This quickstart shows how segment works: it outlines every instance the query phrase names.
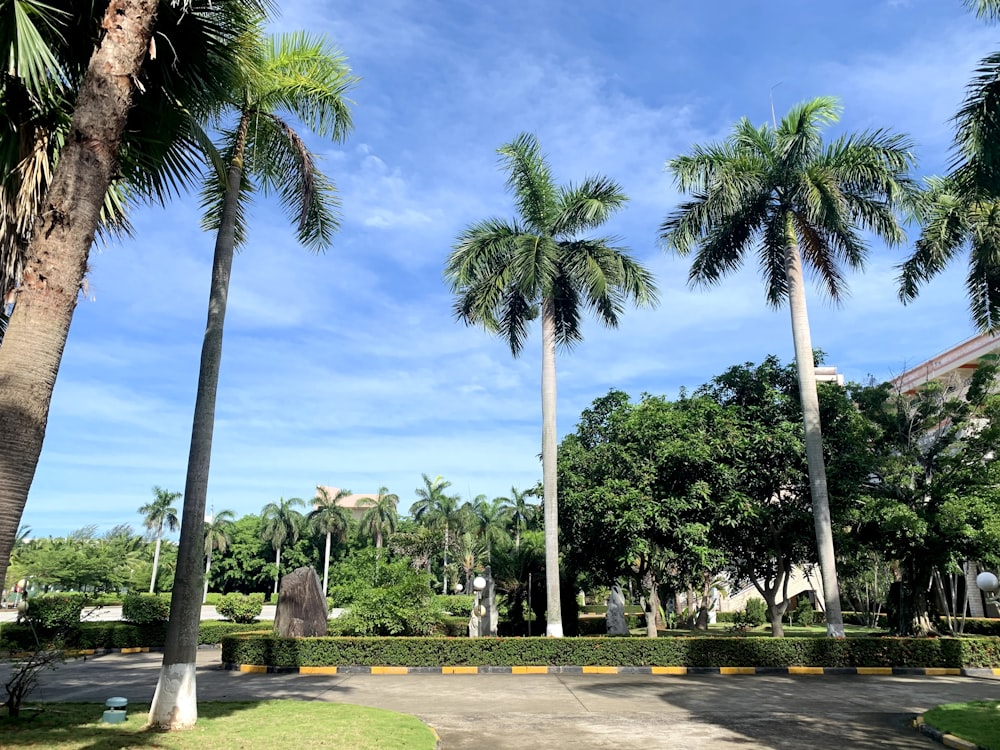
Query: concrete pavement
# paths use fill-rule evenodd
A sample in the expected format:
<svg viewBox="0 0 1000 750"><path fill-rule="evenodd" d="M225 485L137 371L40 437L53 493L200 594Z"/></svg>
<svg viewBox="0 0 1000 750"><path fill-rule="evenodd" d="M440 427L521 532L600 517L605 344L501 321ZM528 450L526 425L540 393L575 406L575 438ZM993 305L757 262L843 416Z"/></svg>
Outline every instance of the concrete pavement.
<svg viewBox="0 0 1000 750"><path fill-rule="evenodd" d="M222 670L220 649L199 649L198 693L201 700L253 700L276 698L343 702L384 708L416 715L439 731L444 750L512 750L524 748L590 750L609 746L659 748L770 748L776 750L804 750L834 748L941 748L909 727L911 717L938 704L977 699L1000 700L1000 679L965 677L800 676L497 675L339 675L253 674ZM97 712L107 697L120 694L133 702L149 702L155 687L161 655L149 654L111 654L68 662L44 676L34 699L49 701L93 701Z"/></svg>

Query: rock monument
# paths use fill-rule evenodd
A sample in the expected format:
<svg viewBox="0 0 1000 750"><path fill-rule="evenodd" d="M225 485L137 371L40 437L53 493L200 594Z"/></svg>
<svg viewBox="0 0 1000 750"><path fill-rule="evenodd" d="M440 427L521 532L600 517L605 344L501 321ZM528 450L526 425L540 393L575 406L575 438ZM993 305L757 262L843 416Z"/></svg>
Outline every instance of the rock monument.
<svg viewBox="0 0 1000 750"><path fill-rule="evenodd" d="M319 578L315 570L310 567L301 567L284 576L281 580L274 624L275 630L280 637L302 637L325 636L328 631L328 609Z"/></svg>

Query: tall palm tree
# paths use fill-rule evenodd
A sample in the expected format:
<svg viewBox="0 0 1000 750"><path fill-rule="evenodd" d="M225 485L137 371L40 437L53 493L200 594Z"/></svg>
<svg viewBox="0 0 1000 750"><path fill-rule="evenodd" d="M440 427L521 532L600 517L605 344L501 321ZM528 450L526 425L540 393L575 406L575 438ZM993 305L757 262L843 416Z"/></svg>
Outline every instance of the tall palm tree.
<svg viewBox="0 0 1000 750"><path fill-rule="evenodd" d="M18 172L17 184L28 183L24 190L12 184L9 169L25 158L17 138L3 139L1 204L32 225L14 305L4 337L0 371L0 432L9 438L0 443L0 579L5 574L13 537L21 517L41 451L54 384L95 234L99 229L112 183L121 179L137 201L152 195L157 182L167 195L184 185L202 161L193 146L198 137L194 125L202 120L230 88L236 64L232 49L235 40L242 35L251 14L256 24L266 0L124 0L109 4L80 3L75 14L48 38L68 42L54 54L62 67L55 69L38 54L39 44L3 49L5 60L18 62L16 72L7 66L0 95L13 94L12 76L27 78L25 56L34 57L37 67L66 86L64 109L54 108L51 124L32 115L14 130L40 144L55 140L60 146L56 163L36 158L31 176ZM5 99L0 111L5 118L28 108ZM147 172L143 155L162 159L160 172ZM46 212L32 209L44 183ZM15 189L22 206L7 200ZM56 135L49 139L36 131L41 127ZM3 28L0 38L10 40L9 27ZM177 137L188 145L173 149ZM48 107L49 96L37 99Z"/></svg>
<svg viewBox="0 0 1000 750"><path fill-rule="evenodd" d="M534 490L519 491L512 485L510 498L500 498L504 507L505 515L509 528L513 529L515 550L520 550L521 533L530 528L537 516L538 507L528 502L527 497L536 495Z"/></svg>
<svg viewBox="0 0 1000 750"><path fill-rule="evenodd" d="M389 493L387 488L383 486L379 488L375 502L364 513L361 519L361 530L365 535L374 540L377 550L382 549L384 538L395 531L398 523L398 515L397 508L399 500L398 495Z"/></svg>
<svg viewBox="0 0 1000 750"><path fill-rule="evenodd" d="M217 550L221 553L225 552L232 540L231 536L235 519L235 515L233 511L227 509L212 514L205 520L204 527L205 549L205 565L203 603L207 601L213 550Z"/></svg>
<svg viewBox="0 0 1000 750"><path fill-rule="evenodd" d="M751 252L758 258L765 284L767 302L774 307L789 304L805 430L805 440L819 560L823 583L829 636L844 636L837 580L815 376L815 365L808 320L802 266L810 267L829 296L838 302L846 291L841 265L861 270L868 254L858 230L870 231L892 245L904 240L894 210L906 201L914 188L907 173L913 162L908 138L879 130L841 137L825 146L820 130L839 119L840 108L836 98L820 97L794 106L779 124L756 127L743 118L723 143L695 147L690 155L677 157L667 164L681 190L694 194L662 223L659 234L666 245L684 257L697 248L689 275L691 284L711 286L739 267Z"/></svg>
<svg viewBox="0 0 1000 750"><path fill-rule="evenodd" d="M294 508L306 506L301 498L293 498L286 500L280 497L278 503L269 503L263 508L261 516L262 521L261 534L263 540L272 546L276 554L275 562L276 568L274 584L274 594L278 594L278 586L280 575L281 548L288 542L293 544L298 541L305 524L305 517Z"/></svg>
<svg viewBox="0 0 1000 750"><path fill-rule="evenodd" d="M325 535L326 544L325 549L323 575L323 592L325 597L328 593L328 580L331 549L331 540L334 535L341 541L345 539L352 524L351 512L339 504L340 500L352 494L350 490L339 489L334 496L330 494L328 488L320 486L313 500L314 508L308 515L308 522L319 533Z"/></svg>
<svg viewBox="0 0 1000 750"><path fill-rule="evenodd" d="M948 176L927 179L926 189L917 202L914 212L923 229L909 258L900 266L899 297L905 303L915 299L922 285L940 272L961 253L968 251L966 286L972 319L981 332L990 333L1000 330L1000 211L1000 55L1000 51L983 59L967 90L966 98L956 117L955 157ZM1000 19L1000 3L995 0L966 0L966 5L988 20Z"/></svg>
<svg viewBox="0 0 1000 750"><path fill-rule="evenodd" d="M295 220L298 240L313 250L328 248L337 225L337 201L332 184L318 168L316 158L286 118L294 117L319 137L342 141L352 125L346 94L356 83L343 57L323 40L302 33L281 35L257 42L248 32L244 76L231 93L229 104L236 123L223 132L223 157L228 171L223 179L211 174L203 190L204 226L217 231L206 326L203 341L185 488L185 518L204 518L226 308L234 250L247 240L247 201L257 188L275 195ZM170 670L194 675L200 612L200 551L185 545L185 539L200 539L200 527L182 527L177 578L183 585L175 587L159 685L170 691L161 702L155 696L149 719L153 726L176 725L177 705ZM187 699L189 709L196 717L196 703Z"/></svg>
<svg viewBox="0 0 1000 750"><path fill-rule="evenodd" d="M456 297L455 315L468 325L479 325L503 338L516 358L522 350L530 323L540 312L542 335L542 454L546 544L547 636L563 636L559 595L555 354L557 344L567 348L581 340L581 312L588 307L606 326L616 327L627 300L643 305L655 304L656 290L650 273L608 238L585 238L580 235L600 226L628 200L619 186L605 176L591 177L578 185L556 186L535 135L523 134L499 149L502 167L508 174L507 186L513 195L519 218L512 220L494 218L474 224L462 232L448 260L445 275Z"/></svg>
<svg viewBox="0 0 1000 750"><path fill-rule="evenodd" d="M149 593L154 593L161 548L162 537L165 530L176 531L179 525L177 510L173 505L181 497L181 493L175 492L169 492L155 485L152 491L155 497L153 501L144 505L139 508L139 513L144 516L144 526L151 531L155 538L155 549Z"/></svg>
<svg viewBox="0 0 1000 750"><path fill-rule="evenodd" d="M415 521L430 528L442 529L444 536L443 559L444 570L448 569L448 551L453 541L452 533L460 529L465 516L462 509L460 496L447 494L446 489L451 486L451 482L445 480L439 475L432 480L426 474L422 474L424 487L416 489L415 493L418 499L410 508ZM448 577L444 575L442 593L448 594Z"/></svg>

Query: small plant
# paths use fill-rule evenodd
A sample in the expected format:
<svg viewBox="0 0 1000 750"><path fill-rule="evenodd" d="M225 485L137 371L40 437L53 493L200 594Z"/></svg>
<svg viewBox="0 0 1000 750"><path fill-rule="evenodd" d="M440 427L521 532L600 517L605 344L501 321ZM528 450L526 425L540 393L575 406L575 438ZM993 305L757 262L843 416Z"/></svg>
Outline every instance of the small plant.
<svg viewBox="0 0 1000 750"><path fill-rule="evenodd" d="M228 620L243 624L254 622L261 613L263 608L263 594L252 594L248 596L237 593L232 593L221 597L216 605L216 609L219 615Z"/></svg>
<svg viewBox="0 0 1000 750"><path fill-rule="evenodd" d="M170 610L169 603L159 596L154 594L127 594L122 601L122 620L136 624L146 624L168 620Z"/></svg>
<svg viewBox="0 0 1000 750"><path fill-rule="evenodd" d="M751 598L747 600L743 613L745 620L750 623L750 627L757 627L766 623L768 619L767 610L767 606L764 600L759 598Z"/></svg>
<svg viewBox="0 0 1000 750"><path fill-rule="evenodd" d="M808 598L804 597L800 599L796 608L792 615L792 619L795 624L802 627L810 627L814 625L816 621L816 613L811 602Z"/></svg>

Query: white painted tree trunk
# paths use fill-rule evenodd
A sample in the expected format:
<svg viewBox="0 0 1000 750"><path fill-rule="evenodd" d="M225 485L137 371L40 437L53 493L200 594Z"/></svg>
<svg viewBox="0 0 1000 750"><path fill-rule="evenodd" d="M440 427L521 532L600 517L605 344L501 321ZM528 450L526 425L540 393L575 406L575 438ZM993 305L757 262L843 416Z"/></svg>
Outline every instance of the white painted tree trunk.
<svg viewBox="0 0 1000 750"><path fill-rule="evenodd" d="M329 531L326 535L326 540L324 564L323 589L323 595L324 597L328 596L328 578L331 549L331 534Z"/></svg>
<svg viewBox="0 0 1000 750"><path fill-rule="evenodd" d="M800 253L797 243L789 241L785 254L785 262L792 330L804 422L806 450L820 571L823 583L828 637L845 638L841 607L824 459L820 415L815 374L815 364L808 318Z"/></svg>
<svg viewBox="0 0 1000 750"><path fill-rule="evenodd" d="M274 594L277 595L278 594L278 590L280 574L280 566L281 550L280 545L276 551L276 571L274 583Z"/></svg>
<svg viewBox="0 0 1000 750"><path fill-rule="evenodd" d="M563 637L561 611L558 548L557 460L556 410L556 339L554 306L551 300L544 300L542 306L542 373L541 384L542 406L542 440L543 498L547 616L546 635L550 637Z"/></svg>

